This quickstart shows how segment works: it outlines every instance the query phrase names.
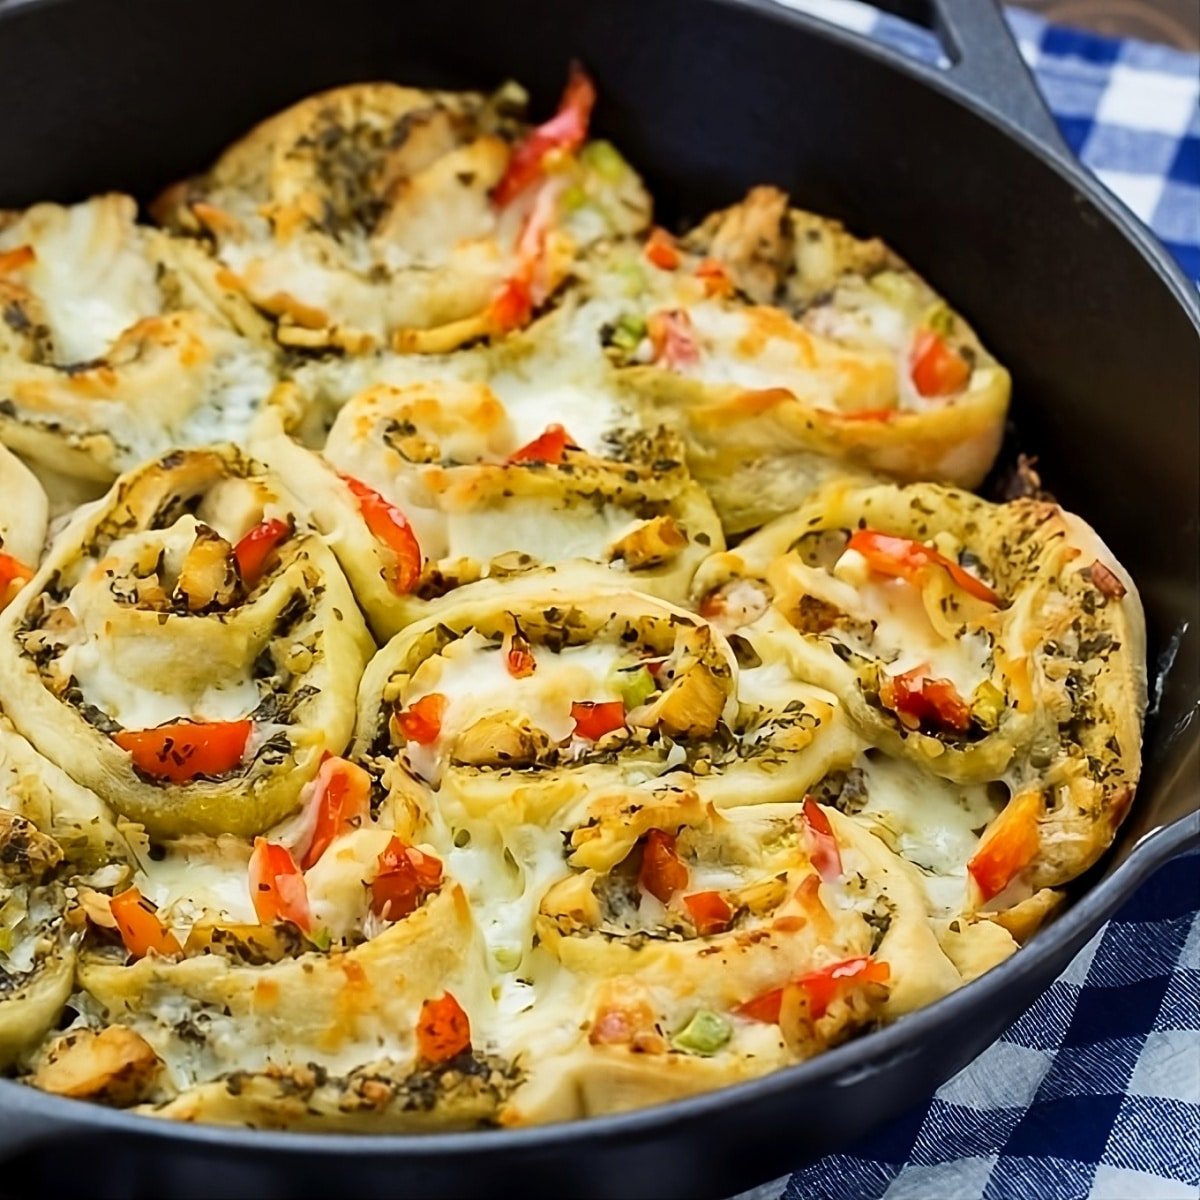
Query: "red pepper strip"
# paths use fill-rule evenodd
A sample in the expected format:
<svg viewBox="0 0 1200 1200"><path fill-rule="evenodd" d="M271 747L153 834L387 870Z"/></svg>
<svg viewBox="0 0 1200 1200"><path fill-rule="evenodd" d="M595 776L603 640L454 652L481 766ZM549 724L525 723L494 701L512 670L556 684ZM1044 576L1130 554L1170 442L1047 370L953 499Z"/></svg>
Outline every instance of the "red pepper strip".
<svg viewBox="0 0 1200 1200"><path fill-rule="evenodd" d="M575 734L588 740L595 741L612 731L621 728L625 722L625 708L622 700L607 702L572 702L570 714L575 723Z"/></svg>
<svg viewBox="0 0 1200 1200"><path fill-rule="evenodd" d="M725 931L728 927L733 916L733 910L719 891L707 891L692 894L684 897L684 902L700 936L707 936Z"/></svg>
<svg viewBox="0 0 1200 1200"><path fill-rule="evenodd" d="M676 836L659 829L651 829L644 839L643 857L638 879L639 885L665 905L676 892L687 886L689 878L689 870L676 853Z"/></svg>
<svg viewBox="0 0 1200 1200"><path fill-rule="evenodd" d="M321 765L314 783L315 792L312 801L316 808L316 822L312 839L302 859L301 865L305 871L316 863L335 838L345 831L361 827L369 817L370 777L362 768L340 757L327 756Z"/></svg>
<svg viewBox="0 0 1200 1200"><path fill-rule="evenodd" d="M343 475L342 479L354 496L367 527L374 538L391 552L395 560L394 568L389 572L389 583L396 594L405 595L412 591L420 577L423 561L419 543L404 513L380 494L354 478Z"/></svg>
<svg viewBox="0 0 1200 1200"><path fill-rule="evenodd" d="M269 924L279 921L290 922L306 933L312 930L312 920L303 873L286 846L256 837L249 865L249 882L252 901L260 923Z"/></svg>
<svg viewBox="0 0 1200 1200"><path fill-rule="evenodd" d="M0 608L3 608L9 598L32 577L33 571L13 556L0 552Z"/></svg>
<svg viewBox="0 0 1200 1200"><path fill-rule="evenodd" d="M808 992L811 1019L820 1019L840 992L849 984L882 983L890 979L890 969L886 963L876 962L869 956L860 956L847 959L799 977L786 986L797 986ZM785 987L780 987L761 994L737 1006L733 1011L737 1015L765 1023L779 1023Z"/></svg>
<svg viewBox="0 0 1200 1200"><path fill-rule="evenodd" d="M662 361L669 367L675 369L699 362L699 350L695 340L691 319L685 310L667 310L651 314L647 323L648 333L653 349L655 362Z"/></svg>
<svg viewBox="0 0 1200 1200"><path fill-rule="evenodd" d="M538 271L544 257L546 240L555 220L559 186L549 181L539 192L525 221L517 241L516 254L517 265L513 275L502 285L492 300L488 310L488 322L493 333L498 335L523 326L531 319L534 307L545 299L545 288L538 285Z"/></svg>
<svg viewBox="0 0 1200 1200"><path fill-rule="evenodd" d="M396 725L406 741L412 741L422 745L430 745L440 737L442 723L447 703L446 697L440 693L429 693L418 700L406 709L398 711L394 718Z"/></svg>
<svg viewBox="0 0 1200 1200"><path fill-rule="evenodd" d="M165 957L181 955L183 951L179 942L159 918L156 909L134 886L111 898L109 903L110 909L128 953L136 958L143 958L151 951Z"/></svg>
<svg viewBox="0 0 1200 1200"><path fill-rule="evenodd" d="M1038 821L1042 808L1041 795L1035 791L1028 791L1012 799L988 830L978 850L968 863L968 871L979 888L983 900L987 901L1004 890L1015 877L1036 855L1040 844Z"/></svg>
<svg viewBox="0 0 1200 1200"><path fill-rule="evenodd" d="M589 76L578 63L574 62L556 115L533 131L513 149L506 171L491 193L492 202L502 208L544 174L547 159L553 152L572 153L582 145L586 139L591 113L596 101L596 90Z"/></svg>
<svg viewBox="0 0 1200 1200"><path fill-rule="evenodd" d="M247 718L228 722L198 722L180 721L141 731L123 730L113 735L114 742L131 755L134 765L145 774L172 782L188 782L199 776L218 776L230 771L242 761L254 722Z"/></svg>
<svg viewBox="0 0 1200 1200"><path fill-rule="evenodd" d="M970 727L971 711L950 680L942 678L932 678L927 675L928 666L923 664L901 675L884 677L880 685L879 694L882 705L895 712L907 728L917 729L926 724L939 728L964 732Z"/></svg>
<svg viewBox="0 0 1200 1200"><path fill-rule="evenodd" d="M827 815L811 796L806 796L803 805L803 820L809 839L809 857L814 867L824 881L832 881L841 877L843 871L839 847Z"/></svg>
<svg viewBox="0 0 1200 1200"><path fill-rule="evenodd" d="M543 433L524 446L513 452L507 459L507 464L530 463L542 463L558 465L564 462L567 448L577 448L573 440L561 424L550 424Z"/></svg>
<svg viewBox="0 0 1200 1200"><path fill-rule="evenodd" d="M983 582L952 560L933 549L913 540L868 529L854 531L846 547L862 554L871 569L879 574L900 578L919 586L926 570L936 567L946 570L957 586L976 598L996 606L1001 604L1001 597Z"/></svg>
<svg viewBox="0 0 1200 1200"><path fill-rule="evenodd" d="M251 591L261 578L266 563L270 556L290 534L291 528L287 522L273 518L262 522L247 532L238 542L234 549L234 555L241 578L246 589Z"/></svg>
<svg viewBox="0 0 1200 1200"><path fill-rule="evenodd" d="M922 329L916 334L910 355L910 369L914 385L920 395L927 398L948 396L962 390L970 379L971 368L967 361L938 334L930 329Z"/></svg>
<svg viewBox="0 0 1200 1200"><path fill-rule="evenodd" d="M423 1003L417 1026L416 1035L418 1055L424 1061L433 1065L448 1061L469 1050L471 1046L469 1018L453 996L447 992L439 998L427 1000Z"/></svg>
<svg viewBox="0 0 1200 1200"><path fill-rule="evenodd" d="M680 256L673 237L660 227L654 227L644 247L645 256L652 264L664 270L673 270L679 266Z"/></svg>
<svg viewBox="0 0 1200 1200"><path fill-rule="evenodd" d="M442 880L443 868L440 860L406 844L398 837L393 837L377 860L377 872L370 885L372 911L378 916L394 921L402 919L418 908L425 896L437 889Z"/></svg>

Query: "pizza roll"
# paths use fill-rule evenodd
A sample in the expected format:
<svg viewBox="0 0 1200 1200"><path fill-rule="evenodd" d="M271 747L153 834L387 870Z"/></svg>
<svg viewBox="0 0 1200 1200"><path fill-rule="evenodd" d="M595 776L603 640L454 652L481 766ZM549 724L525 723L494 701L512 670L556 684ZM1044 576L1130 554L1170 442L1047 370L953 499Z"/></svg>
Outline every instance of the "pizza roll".
<svg viewBox="0 0 1200 1200"><path fill-rule="evenodd" d="M83 927L67 889L68 884L77 888L80 874L112 872L108 864L125 852L125 842L102 803L43 759L0 715L0 1066L8 1067L34 1049L48 1031L56 1026L73 986L77 950Z"/></svg>
<svg viewBox="0 0 1200 1200"><path fill-rule="evenodd" d="M475 584L443 602L429 617L407 628L375 656L362 679L353 757L376 770L391 788L408 787L413 779L436 791L438 808L451 820L459 811L493 820L539 821L569 798L601 785L625 782L651 783L668 772L693 777L704 795L719 803L744 804L803 787L853 756L859 746L840 721L834 696L789 677L786 661L740 668L734 648L707 621L641 594L596 587L564 567L551 583L540 577Z"/></svg>
<svg viewBox="0 0 1200 1200"><path fill-rule="evenodd" d="M7 317L0 327L0 441L52 470L102 482L173 446L244 439L253 411L271 390L276 370L265 322L246 301L218 283L215 263L194 243L136 224L136 203L129 197L110 193L69 207L42 203L22 213L0 214L0 299Z"/></svg>
<svg viewBox="0 0 1200 1200"><path fill-rule="evenodd" d="M535 925L538 945L573 982L548 995L572 1009L573 1023L542 1012L542 1068L513 1100L525 1120L564 1104L577 1116L613 1111L730 1083L810 1056L869 1025L895 1017L959 987L964 977L940 946L926 897L912 868L857 824L813 801L746 807L722 814L685 789L640 808L632 795L609 794L588 805L584 822L564 831L566 873L543 895ZM551 971L535 962L529 972L536 990Z"/></svg>
<svg viewBox="0 0 1200 1200"><path fill-rule="evenodd" d="M684 436L691 471L709 492L728 533L744 532L795 507L819 484L836 475L890 476L904 481L930 479L971 487L981 482L999 450L1009 395L1009 374L988 354L966 323L880 241L856 241L836 223L789 207L783 193L758 187L742 203L712 216L677 244L657 230L642 247L622 243L589 273L587 291L593 298L574 318L595 330L627 386L642 397L647 423L669 422Z"/></svg>
<svg viewBox="0 0 1200 1200"><path fill-rule="evenodd" d="M675 447L663 445L652 462L618 461L582 450L562 424L552 423L529 439L485 382L447 380L369 388L340 408L319 455L290 438L286 424L301 424L303 408L295 391L283 387L261 422L254 449L277 468L297 494L304 495L319 527L327 534L375 630L385 638L428 613L438 599L480 578L517 575L566 562L590 567L596 583L622 585L682 602L696 567L713 550L724 547L720 524L703 491L691 481Z"/></svg>
<svg viewBox="0 0 1200 1200"><path fill-rule="evenodd" d="M307 524L303 511L275 479L230 448L176 452L121 478L103 501L83 509L59 535L39 571L6 612L0 630L0 681L11 721L45 756L119 812L160 835L194 832L257 833L295 810L302 785L316 773L323 753L340 751L351 734L353 693L372 642L333 554Z"/></svg>
<svg viewBox="0 0 1200 1200"><path fill-rule="evenodd" d="M493 95L423 91L384 83L352 85L311 97L265 121L224 153L207 174L178 185L159 199L155 214L173 228L206 236L226 269L224 278L277 320L279 341L297 347L334 347L353 353L391 345L403 351L436 352L522 326L570 272L577 254L597 239L639 231L649 220L650 201L636 175L609 143L587 141L587 128L596 90L578 67L571 73L558 115L534 130L521 121L526 95L512 83Z"/></svg>
<svg viewBox="0 0 1200 1200"><path fill-rule="evenodd" d="M1144 622L1136 588L1091 528L1053 503L1026 498L998 506L963 492L930 485L870 487L832 486L806 506L705 565L693 585L698 606L726 630L768 629L787 642L798 674L839 694L849 721L869 743L958 784L995 783L1013 797L986 833L970 867L980 903L1005 908L1078 876L1106 849L1130 806L1140 767L1141 722L1146 702Z"/></svg>
<svg viewBox="0 0 1200 1200"><path fill-rule="evenodd" d="M15 455L0 445L0 611L32 575L41 557L49 519L49 504L41 483Z"/></svg>

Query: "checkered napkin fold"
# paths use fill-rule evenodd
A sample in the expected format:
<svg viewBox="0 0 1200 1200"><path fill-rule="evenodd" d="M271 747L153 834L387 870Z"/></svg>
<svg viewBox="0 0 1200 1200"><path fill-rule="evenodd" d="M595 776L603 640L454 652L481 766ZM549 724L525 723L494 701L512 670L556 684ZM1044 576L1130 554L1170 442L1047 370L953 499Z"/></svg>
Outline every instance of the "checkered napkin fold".
<svg viewBox="0 0 1200 1200"><path fill-rule="evenodd" d="M1179 1200L1200 1198L1200 854L1190 854L1167 865L1099 932L1039 1001L978 1059L910 1113L841 1154L831 1155L751 1194L757 1200ZM1053 26L1028 13L1009 10L1009 22L1070 147L1120 199L1151 227L1191 278L1200 282L1200 56L1138 42L1113 40ZM779 0L932 62L941 50L932 35L853 0Z"/></svg>

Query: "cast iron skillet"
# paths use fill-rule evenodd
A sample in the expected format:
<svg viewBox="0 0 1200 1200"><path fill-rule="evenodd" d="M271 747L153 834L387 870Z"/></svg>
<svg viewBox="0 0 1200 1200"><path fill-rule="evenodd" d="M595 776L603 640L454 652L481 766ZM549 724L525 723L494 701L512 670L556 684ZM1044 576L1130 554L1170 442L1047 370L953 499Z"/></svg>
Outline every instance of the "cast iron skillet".
<svg viewBox="0 0 1200 1200"><path fill-rule="evenodd" d="M626 1115L521 1131L376 1138L263 1133L165 1123L53 1097L0 1081L1 1186L31 1193L119 1196L431 1195L726 1196L854 1139L924 1096L982 1050L1035 999L1103 921L1165 859L1200 840L1197 598L1200 341L1196 293L1138 221L1079 168L1066 150L990 0L894 0L884 6L939 29L952 68L930 68L762 0L298 0L7 0L0 0L0 206L75 199L109 188L143 195L202 166L251 123L320 87L376 78L446 86L491 86L512 75L531 86L538 112L552 107L569 57L582 56L599 83L598 124L645 174L666 220L697 216L763 181L783 185L801 205L841 217L857 230L884 236L964 312L1013 376L1021 444L1040 453L1049 487L1092 522L1139 581L1149 620L1153 691L1140 796L1116 846L1080 889L1080 901L1011 960L972 985L891 1027L789 1070L728 1090Z"/></svg>

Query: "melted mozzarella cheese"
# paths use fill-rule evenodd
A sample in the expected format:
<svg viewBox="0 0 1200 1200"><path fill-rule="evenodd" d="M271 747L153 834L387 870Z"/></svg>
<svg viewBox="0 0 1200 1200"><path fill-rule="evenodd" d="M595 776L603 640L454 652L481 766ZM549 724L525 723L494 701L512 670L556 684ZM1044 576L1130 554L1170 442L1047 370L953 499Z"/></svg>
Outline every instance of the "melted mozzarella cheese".
<svg viewBox="0 0 1200 1200"><path fill-rule="evenodd" d="M953 683L959 695L969 700L976 688L990 676L991 646L985 634L973 630L956 639L945 639L931 624L919 589L902 579L884 579L860 569L860 555L848 551L835 569L842 579L814 570L805 571L805 580L813 594L849 614L872 624L873 632L864 637L863 632L835 627L828 634L862 654L883 660L892 676L925 666L931 678L944 678Z"/></svg>
<svg viewBox="0 0 1200 1200"><path fill-rule="evenodd" d="M162 311L154 264L144 252L133 223L134 203L126 197L106 196L68 207L49 204L37 205L0 235L0 252L25 244L32 244L37 260L22 270L22 279L42 304L58 364L73 364L102 357L121 333L143 318Z"/></svg>
<svg viewBox="0 0 1200 1200"><path fill-rule="evenodd" d="M615 643L603 642L565 648L558 654L543 647L533 647L535 671L517 680L508 672L504 651L474 630L446 646L439 655L425 661L413 675L404 701L407 707L431 692L447 697L438 739L426 747L410 741L407 752L412 766L421 777L435 783L440 777L442 759L462 732L482 718L505 712L527 719L556 743L566 743L575 732L570 707L576 701L612 701L620 698L619 681L614 674L624 653Z"/></svg>
<svg viewBox="0 0 1200 1200"><path fill-rule="evenodd" d="M870 754L861 756L855 765L863 771L866 801L857 818L874 827L888 845L927 873L926 890L932 902L947 913L961 910L966 882L966 865L979 844L981 832L1000 810L983 785L959 785L924 772L906 761Z"/></svg>
<svg viewBox="0 0 1200 1200"><path fill-rule="evenodd" d="M173 845L169 853L158 859L143 856L135 883L144 896L163 912L168 923L176 933L184 936L194 923L202 917L210 921L232 924L258 924L251 896L248 874L249 847L232 837L213 840L185 839Z"/></svg>

